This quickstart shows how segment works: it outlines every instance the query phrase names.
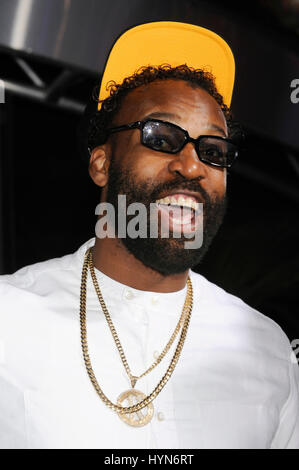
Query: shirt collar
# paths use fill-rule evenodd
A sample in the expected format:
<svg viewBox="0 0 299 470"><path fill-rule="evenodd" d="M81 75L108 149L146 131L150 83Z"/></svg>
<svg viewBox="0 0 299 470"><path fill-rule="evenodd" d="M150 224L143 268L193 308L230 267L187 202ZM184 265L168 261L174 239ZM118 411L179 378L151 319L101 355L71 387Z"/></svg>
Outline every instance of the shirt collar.
<svg viewBox="0 0 299 470"><path fill-rule="evenodd" d="M164 293L140 290L126 285L119 282L102 273L99 269L95 268L95 271L98 282L103 294L110 294L115 296L115 299L126 301L130 300L134 303L136 302L141 303L145 302L151 304L152 306L173 305L185 298L187 290L187 286L185 284L184 288L174 292ZM80 264L82 270L83 261L86 250L90 247L94 246L95 242L95 236L83 244L76 253L78 263Z"/></svg>

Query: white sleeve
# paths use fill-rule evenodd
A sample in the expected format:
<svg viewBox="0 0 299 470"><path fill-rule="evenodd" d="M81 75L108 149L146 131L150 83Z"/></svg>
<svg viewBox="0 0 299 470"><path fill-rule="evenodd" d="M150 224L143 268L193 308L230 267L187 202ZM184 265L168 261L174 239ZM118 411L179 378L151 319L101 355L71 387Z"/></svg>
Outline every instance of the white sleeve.
<svg viewBox="0 0 299 470"><path fill-rule="evenodd" d="M281 411L279 425L271 444L271 449L299 449L299 372L298 361L292 349L290 354L289 371L290 390L288 398Z"/></svg>

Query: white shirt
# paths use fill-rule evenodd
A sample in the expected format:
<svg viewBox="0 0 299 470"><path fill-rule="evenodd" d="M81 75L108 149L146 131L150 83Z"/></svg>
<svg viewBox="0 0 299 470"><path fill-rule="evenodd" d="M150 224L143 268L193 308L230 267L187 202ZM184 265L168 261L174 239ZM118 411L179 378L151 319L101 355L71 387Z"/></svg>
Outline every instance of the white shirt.
<svg viewBox="0 0 299 470"><path fill-rule="evenodd" d="M299 448L299 383L298 364L287 337L276 323L194 272L190 271L194 294L194 305L189 329L181 356L171 378L154 402L154 416L150 423L142 427L132 427L125 423L103 403L91 384L83 361L80 339L79 304L81 274L85 250L96 242L93 237L72 254L24 267L12 275L0 276L0 448L81 448L132 449L277 448ZM155 293L138 290L119 283L96 270L97 278L133 375L138 375L147 369L167 343L179 319L185 298L186 288L172 293ZM89 274L87 289L87 326L89 350L92 366L99 384L110 400L116 403L117 397L131 386L102 311ZM176 345L177 339L166 357L152 372L137 382L136 389L148 394L154 389L167 369Z"/></svg>

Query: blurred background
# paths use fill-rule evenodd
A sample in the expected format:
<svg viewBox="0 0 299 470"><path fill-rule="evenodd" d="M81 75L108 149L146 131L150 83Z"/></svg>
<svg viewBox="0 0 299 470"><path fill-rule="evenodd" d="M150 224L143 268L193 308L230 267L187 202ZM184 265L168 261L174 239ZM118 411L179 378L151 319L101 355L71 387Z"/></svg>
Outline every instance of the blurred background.
<svg viewBox="0 0 299 470"><path fill-rule="evenodd" d="M94 235L95 207L99 200L99 190L89 178L86 165L80 157L76 137L76 130L94 86L99 83L107 55L114 41L125 29L144 22L169 20L187 22L211 29L227 41L235 55L236 79L232 108L235 118L240 121L246 133L245 145L239 160L229 174L229 206L225 221L203 263L195 270L276 321L291 339L299 338L299 256L298 252L299 206L299 0L259 0L235 3L227 1L166 0L33 0L0 0L0 79L5 91L0 92L0 230L0 274L12 273L23 266L70 253Z"/></svg>

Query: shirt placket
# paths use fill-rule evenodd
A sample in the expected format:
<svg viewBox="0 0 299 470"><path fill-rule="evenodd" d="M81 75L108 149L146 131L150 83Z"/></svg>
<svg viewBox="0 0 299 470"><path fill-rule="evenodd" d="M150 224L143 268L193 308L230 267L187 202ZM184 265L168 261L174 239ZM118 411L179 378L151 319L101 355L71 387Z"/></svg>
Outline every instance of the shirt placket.
<svg viewBox="0 0 299 470"><path fill-rule="evenodd" d="M145 308L149 320L148 325L148 338L146 350L147 364L150 365L158 358L169 340L178 320L175 315L170 317L166 313L164 303L160 296L153 294L145 299ZM174 405L171 378L153 401L154 409L154 415L151 424L151 438L150 447L159 448L175 447L178 446L176 425L174 419ZM148 374L149 392L152 392L164 375L173 355L178 337L178 335L173 345L161 362Z"/></svg>

